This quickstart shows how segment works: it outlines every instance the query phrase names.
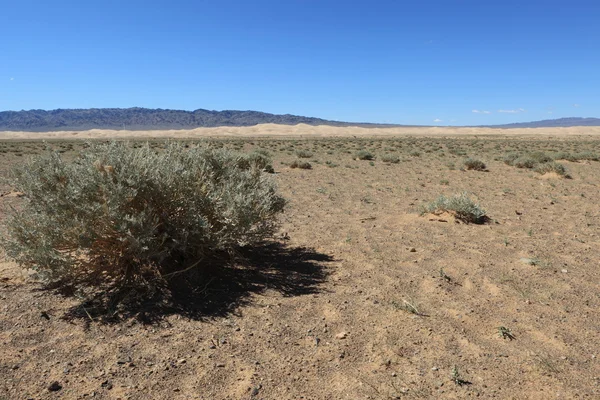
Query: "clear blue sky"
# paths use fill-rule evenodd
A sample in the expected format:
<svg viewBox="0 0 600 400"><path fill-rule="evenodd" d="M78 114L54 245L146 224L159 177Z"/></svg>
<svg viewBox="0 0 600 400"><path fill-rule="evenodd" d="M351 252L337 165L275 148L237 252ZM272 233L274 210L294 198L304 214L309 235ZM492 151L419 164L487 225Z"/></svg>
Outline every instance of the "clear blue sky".
<svg viewBox="0 0 600 400"><path fill-rule="evenodd" d="M140 107L181 109L246 110L286 113L350 121L453 125L486 124L576 116L600 116L600 0L462 0L400 0L376 1L291 0L137 1L0 0L0 110L106 107Z"/></svg>

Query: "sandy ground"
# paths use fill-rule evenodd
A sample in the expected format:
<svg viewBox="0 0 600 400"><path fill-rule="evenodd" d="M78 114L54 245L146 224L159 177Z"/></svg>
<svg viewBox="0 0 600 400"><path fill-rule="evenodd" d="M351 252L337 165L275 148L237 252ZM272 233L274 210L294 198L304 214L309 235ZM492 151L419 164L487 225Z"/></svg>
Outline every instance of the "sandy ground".
<svg viewBox="0 0 600 400"><path fill-rule="evenodd" d="M556 134L564 130L542 130L555 138L491 137L476 139L463 137L358 139L352 138L307 139L223 140L223 144L247 151L261 147L272 154L280 191L289 200L277 241L283 247L257 250L260 254L234 276L209 281L202 300L215 306L203 314L177 312L157 316L153 324L129 317L112 324L85 315L68 317L73 309L81 310L81 300L44 289L11 262L0 262L0 400L43 399L232 399L328 399L600 399L600 293L600 213L598 209L600 161L563 162L573 179L545 176L502 163L503 154L514 151L600 152L600 138L576 138ZM444 216L419 216L419 207L442 194L451 195L466 191L487 210L490 222L484 225L459 224ZM0 143L0 173L43 148L42 143ZM298 150L312 153L310 170L290 169ZM488 171L461 171L462 161L469 156L485 161ZM5 187L0 189L0 209L23 200ZM374 162L355 160L359 148L375 154ZM572 135L599 133L595 128L568 128ZM75 155L79 148L56 142L56 146ZM391 164L382 161L385 155L398 155L399 163ZM513 339L499 335L501 325L512 332ZM258 133L261 127L231 129ZM289 134L295 127L271 128ZM449 131L434 127L430 132Z"/></svg>
<svg viewBox="0 0 600 400"><path fill-rule="evenodd" d="M69 139L118 138L192 138L215 137L335 137L357 137L380 136L384 137L413 135L420 136L462 136L466 135L483 136L495 135L516 137L521 136L600 136L600 127L537 128L500 129L492 128L416 127L384 128L313 126L304 124L292 125L262 124L249 127L229 127L201 128L190 130L167 130L145 131L110 130L92 130L77 132L71 131L41 132L0 132L0 139Z"/></svg>

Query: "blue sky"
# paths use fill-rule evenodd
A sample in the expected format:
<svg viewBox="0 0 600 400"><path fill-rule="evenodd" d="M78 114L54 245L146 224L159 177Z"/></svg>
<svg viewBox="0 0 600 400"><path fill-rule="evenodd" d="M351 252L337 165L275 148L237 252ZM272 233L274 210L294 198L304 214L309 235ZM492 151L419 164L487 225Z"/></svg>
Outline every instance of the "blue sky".
<svg viewBox="0 0 600 400"><path fill-rule="evenodd" d="M337 120L432 125L462 125L491 124L575 116L600 116L600 1L567 0L485 0L335 1L331 0L157 1L65 1L0 0L0 110L106 107L138 107L187 109L234 109L296 114Z"/></svg>

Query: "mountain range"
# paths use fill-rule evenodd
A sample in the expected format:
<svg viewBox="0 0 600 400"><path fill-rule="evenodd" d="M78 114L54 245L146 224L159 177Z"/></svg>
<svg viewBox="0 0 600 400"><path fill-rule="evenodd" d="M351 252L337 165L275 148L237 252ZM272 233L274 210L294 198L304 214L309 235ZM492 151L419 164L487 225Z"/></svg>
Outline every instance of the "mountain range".
<svg viewBox="0 0 600 400"><path fill-rule="evenodd" d="M73 109L6 111L0 113L0 131L35 131L39 132L63 130L70 131L96 129L155 130L164 129L192 129L202 127L235 126L250 126L266 123L293 125L297 124L343 126L384 127L403 126L407 125L376 124L368 123L352 123L286 114L282 115L253 111L236 111L232 110L216 111L201 109L193 111L161 109L133 108L94 108L90 109ZM591 126L600 126L600 118L582 118L577 117L488 126L495 128L524 128L547 127Z"/></svg>

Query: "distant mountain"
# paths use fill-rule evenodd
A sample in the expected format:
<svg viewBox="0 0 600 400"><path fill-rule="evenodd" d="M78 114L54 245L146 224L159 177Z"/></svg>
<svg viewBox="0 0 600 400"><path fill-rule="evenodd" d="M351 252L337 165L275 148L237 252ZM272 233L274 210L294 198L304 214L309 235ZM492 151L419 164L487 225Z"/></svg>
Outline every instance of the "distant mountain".
<svg viewBox="0 0 600 400"><path fill-rule="evenodd" d="M160 109L132 108L123 109L115 108L110 108L94 109L60 109L48 111L43 110L13 111L0 112L0 131L46 131L69 130L108 129L144 130L171 129L191 129L201 127L234 126L250 126L266 123L293 125L302 123L312 125L353 126L385 126L376 124L354 124L286 114L279 115L253 111L213 111L201 109L191 111Z"/></svg>
<svg viewBox="0 0 600 400"><path fill-rule="evenodd" d="M254 111L215 111L200 109L194 111L136 108L120 109L116 108L90 109L60 109L48 111L42 110L16 111L8 111L0 112L0 131L52 131L63 130L70 131L96 129L153 130L166 129L192 129L202 127L235 126L250 126L267 123L290 125L298 124L340 126L383 127L408 126L402 125L359 123L352 123L286 114L280 115ZM526 128L549 127L590 126L600 126L600 118L563 118L559 119L488 126L495 128Z"/></svg>
<svg viewBox="0 0 600 400"><path fill-rule="evenodd" d="M489 126L495 128L528 128L551 127L562 127L585 126L600 126L600 118L591 118L571 117L569 118L565 118L545 120L536 121L519 123L515 123Z"/></svg>

